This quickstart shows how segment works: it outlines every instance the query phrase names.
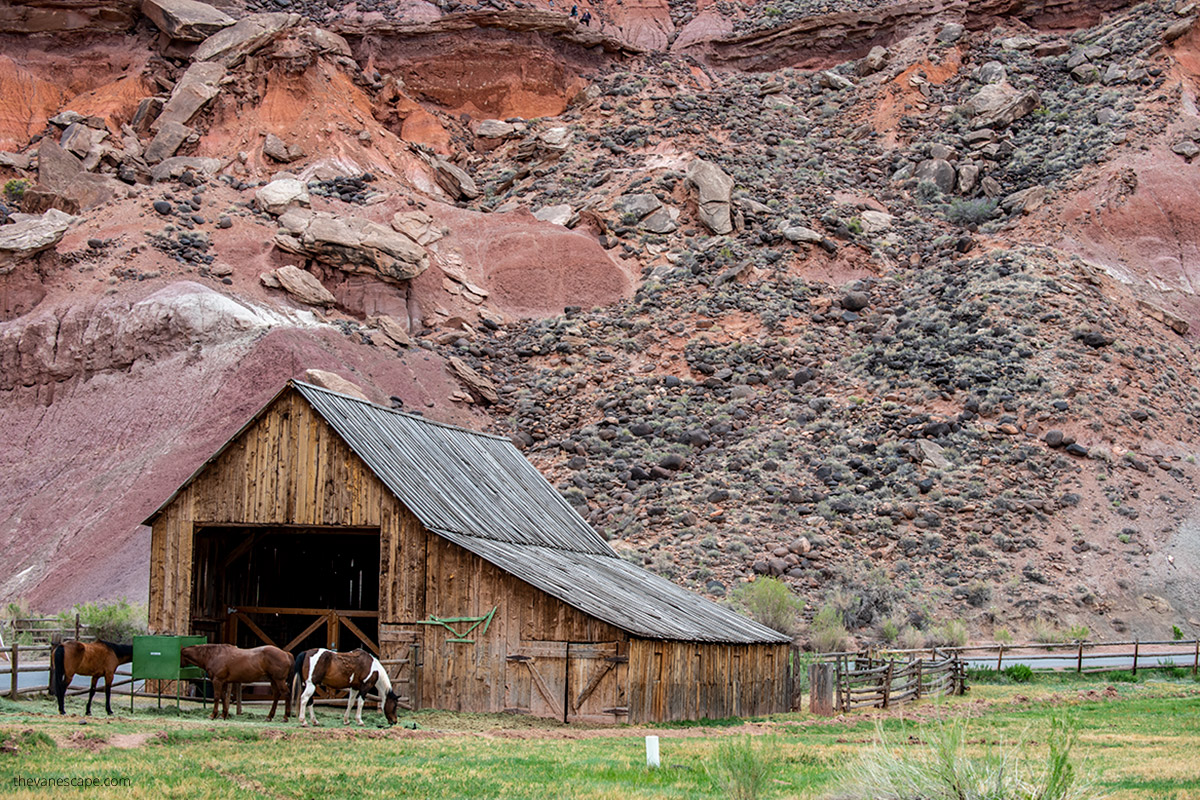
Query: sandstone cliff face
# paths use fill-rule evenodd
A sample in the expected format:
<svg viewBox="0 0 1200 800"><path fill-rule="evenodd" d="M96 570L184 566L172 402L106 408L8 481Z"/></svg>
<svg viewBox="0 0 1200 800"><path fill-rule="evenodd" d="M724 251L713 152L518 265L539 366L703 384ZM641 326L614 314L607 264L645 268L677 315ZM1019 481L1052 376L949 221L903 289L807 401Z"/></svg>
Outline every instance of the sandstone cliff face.
<svg viewBox="0 0 1200 800"><path fill-rule="evenodd" d="M997 618L1077 617L1101 632L1186 614L1194 598L1168 571L1191 557L1198 381L1191 169L1200 148L1195 102L1200 48L1188 20L1165 1L1100 18L1125 4L917 1L835 11L817 0L774 3L775 15L729 4L595 3L590 26L549 4L479 8L387 3L371 13L296 0L286 11L230 0L208 38L119 4L39 3L0 15L0 185L0 224L51 208L80 216L44 247L7 251L0 269L0 435L17 445L0 453L0 550L17 553L0 591L50 610L78 599L145 595L147 533L138 524L288 378L324 373L380 402L512 436L576 508L629 556L715 597L755 574L777 574L818 605L829 586L861 598L864 635L884 618L935 606L986 633Z"/></svg>

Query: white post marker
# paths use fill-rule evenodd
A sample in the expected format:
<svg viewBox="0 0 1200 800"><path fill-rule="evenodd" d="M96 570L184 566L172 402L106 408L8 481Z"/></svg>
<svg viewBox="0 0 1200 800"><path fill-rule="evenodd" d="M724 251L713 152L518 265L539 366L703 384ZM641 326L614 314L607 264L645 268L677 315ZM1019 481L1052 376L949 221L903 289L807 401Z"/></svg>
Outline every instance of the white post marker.
<svg viewBox="0 0 1200 800"><path fill-rule="evenodd" d="M646 744L647 766L653 768L658 768L660 765L659 740L659 736L648 735L646 738Z"/></svg>

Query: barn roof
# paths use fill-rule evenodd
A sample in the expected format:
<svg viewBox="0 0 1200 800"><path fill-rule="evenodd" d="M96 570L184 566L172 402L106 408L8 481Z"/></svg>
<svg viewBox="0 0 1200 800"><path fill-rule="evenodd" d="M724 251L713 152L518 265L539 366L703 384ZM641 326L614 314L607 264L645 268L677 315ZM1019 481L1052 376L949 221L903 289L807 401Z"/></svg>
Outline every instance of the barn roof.
<svg viewBox="0 0 1200 800"><path fill-rule="evenodd" d="M298 381L287 384L296 390L426 528L582 612L643 638L728 643L784 643L790 638L619 558L607 542L572 508L507 438L476 432L386 408ZM186 484L217 458L219 451ZM169 499L147 523L167 507Z"/></svg>

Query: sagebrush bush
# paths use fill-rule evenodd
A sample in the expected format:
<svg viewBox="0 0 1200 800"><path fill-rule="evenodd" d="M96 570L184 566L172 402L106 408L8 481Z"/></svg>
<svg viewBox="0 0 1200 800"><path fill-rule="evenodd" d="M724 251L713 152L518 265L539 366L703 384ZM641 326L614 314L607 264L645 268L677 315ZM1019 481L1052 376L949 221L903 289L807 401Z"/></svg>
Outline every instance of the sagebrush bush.
<svg viewBox="0 0 1200 800"><path fill-rule="evenodd" d="M133 636L147 633L147 609L142 604L132 604L123 598L110 603L81 603L58 615L64 625L73 624L75 613L79 614L81 624L92 628L97 638L118 643L132 643Z"/></svg>
<svg viewBox="0 0 1200 800"><path fill-rule="evenodd" d="M925 636L925 647L961 647L966 645L968 640L968 634L965 623L961 620L956 619L947 621L929 630Z"/></svg>
<svg viewBox="0 0 1200 800"><path fill-rule="evenodd" d="M947 209L945 216L950 223L964 227L972 224L979 225L991 219L998 205L998 200L986 198L970 199L956 199L951 200Z"/></svg>
<svg viewBox="0 0 1200 800"><path fill-rule="evenodd" d="M764 625L789 635L794 635L799 614L803 611L804 601L795 595L784 581L768 577L761 577L753 581L741 584L731 593L731 603L752 618Z"/></svg>
<svg viewBox="0 0 1200 800"><path fill-rule="evenodd" d="M751 800L763 796L779 769L780 762L774 742L770 737L728 737L718 746L713 759L704 766L710 778L732 800Z"/></svg>
<svg viewBox="0 0 1200 800"><path fill-rule="evenodd" d="M1031 681L1034 673L1030 666L1023 664L1015 664L1004 669L1004 673L1013 683L1027 683Z"/></svg>
<svg viewBox="0 0 1200 800"><path fill-rule="evenodd" d="M843 623L841 612L831 604L826 604L818 612L811 623L810 636L810 644L813 650L820 652L841 652L845 647L849 634Z"/></svg>
<svg viewBox="0 0 1200 800"><path fill-rule="evenodd" d="M1052 719L1047 737L1048 749L1040 765L1021 744L1004 750L985 749L980 756L968 742L965 723L961 719L946 723L935 723L922 730L920 737L929 743L924 747L897 746L878 729L876 745L848 770L848 775L836 797L841 800L1043 800L1095 800L1103 795L1077 776L1070 754L1075 738L1074 730L1060 720Z"/></svg>

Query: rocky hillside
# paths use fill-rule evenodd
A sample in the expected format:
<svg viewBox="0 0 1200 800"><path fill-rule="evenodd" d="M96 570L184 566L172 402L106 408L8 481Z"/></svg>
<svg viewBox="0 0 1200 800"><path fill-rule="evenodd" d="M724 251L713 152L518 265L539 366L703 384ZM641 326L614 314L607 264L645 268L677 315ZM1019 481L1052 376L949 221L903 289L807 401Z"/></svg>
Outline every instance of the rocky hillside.
<svg viewBox="0 0 1200 800"><path fill-rule="evenodd" d="M0 11L0 350L3 435L0 596L50 609L82 599L146 595L148 530L138 524L289 377L306 377L437 418L508 434L625 556L717 598L754 575L778 575L816 606L832 599L862 635L961 616L976 635L1079 622L1099 634L1200 630L1191 576L1200 565L1194 459L1200 413L1196 286L1199 37L1191 5L957 2L776 4L447 2L239 2L43 0Z"/></svg>

